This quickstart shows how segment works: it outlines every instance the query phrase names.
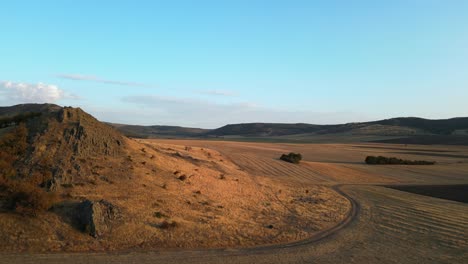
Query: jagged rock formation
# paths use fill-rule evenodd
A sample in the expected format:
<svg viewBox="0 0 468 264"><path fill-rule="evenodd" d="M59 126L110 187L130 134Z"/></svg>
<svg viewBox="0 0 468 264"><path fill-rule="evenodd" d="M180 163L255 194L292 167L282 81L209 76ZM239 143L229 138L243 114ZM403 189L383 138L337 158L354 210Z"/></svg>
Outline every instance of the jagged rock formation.
<svg viewBox="0 0 468 264"><path fill-rule="evenodd" d="M27 177L39 170L41 174L48 174L52 175L44 184L47 188L53 190L65 185L70 185L96 181L100 178L110 179L128 176L129 164L127 159L126 138L110 126L102 123L79 108L61 107L54 105L32 105L28 109L27 105L19 105L17 113L32 112L41 114L24 122L28 133L27 141L29 146L25 154L16 162L15 166L22 177ZM15 115L15 107L10 107L8 111L0 108L0 113L11 116Z"/></svg>

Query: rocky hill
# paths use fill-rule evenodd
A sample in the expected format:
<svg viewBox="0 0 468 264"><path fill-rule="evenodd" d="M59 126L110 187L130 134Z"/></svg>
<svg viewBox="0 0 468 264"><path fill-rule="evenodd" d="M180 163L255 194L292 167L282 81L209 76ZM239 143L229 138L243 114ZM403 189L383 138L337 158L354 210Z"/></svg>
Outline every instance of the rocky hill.
<svg viewBox="0 0 468 264"><path fill-rule="evenodd" d="M26 177L35 173L47 174L51 176L44 184L50 188L58 188L63 185L67 185L94 180L95 169L102 166L105 159L111 156L115 163L108 177L113 178L122 177L125 173L120 172L129 167L125 159L127 151L126 146L127 139L111 127L100 122L79 108L63 107L46 104L42 105L31 104L12 107L0 108L0 118L26 116L20 126L25 130L25 137L17 140L24 140L27 146L15 162L14 166L20 177ZM14 122L2 129L8 131L16 124Z"/></svg>

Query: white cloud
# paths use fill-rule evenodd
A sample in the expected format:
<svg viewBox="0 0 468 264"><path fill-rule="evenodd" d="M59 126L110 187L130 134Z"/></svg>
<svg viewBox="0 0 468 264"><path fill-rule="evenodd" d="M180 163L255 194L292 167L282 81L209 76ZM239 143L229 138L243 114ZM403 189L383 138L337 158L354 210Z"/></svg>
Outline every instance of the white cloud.
<svg viewBox="0 0 468 264"><path fill-rule="evenodd" d="M77 81L88 81L102 83L108 84L125 86L140 87L154 87L151 85L142 83L125 81L111 80L106 79L91 75L73 74L58 74L55 76L64 79L72 80Z"/></svg>
<svg viewBox="0 0 468 264"><path fill-rule="evenodd" d="M36 84L33 84L20 82L2 81L0 84L0 89L5 97L10 101L28 103L50 103L65 98L65 92L56 85L50 84L45 84L40 82Z"/></svg>

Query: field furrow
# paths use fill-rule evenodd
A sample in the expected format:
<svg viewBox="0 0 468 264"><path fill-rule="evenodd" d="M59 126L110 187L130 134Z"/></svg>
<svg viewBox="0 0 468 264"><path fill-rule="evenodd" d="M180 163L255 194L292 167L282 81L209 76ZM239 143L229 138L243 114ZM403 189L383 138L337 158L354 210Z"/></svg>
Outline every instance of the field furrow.
<svg viewBox="0 0 468 264"><path fill-rule="evenodd" d="M397 219L390 216L382 216L381 219L384 222L380 225L389 226L393 226L394 228L398 227L403 230L407 230L419 233L424 234L438 238L438 240L455 241L462 245L468 245L468 241L464 237L461 230L455 230L449 231L436 229L434 225L430 225L422 223L416 223L408 221L402 220Z"/></svg>
<svg viewBox="0 0 468 264"><path fill-rule="evenodd" d="M430 216L413 214L400 213L401 210L388 209L384 207L379 207L380 210L385 213L392 216L392 218L397 219L404 221L411 221L419 223L417 224L427 225L436 229L443 229L455 232L457 230L453 228L458 228L462 230L468 229L468 226L463 224L457 223L452 221L448 221L443 219ZM462 231L462 236L464 233Z"/></svg>
<svg viewBox="0 0 468 264"><path fill-rule="evenodd" d="M252 174L256 174L273 177L290 178L301 181L305 181L317 183L326 181L325 177L321 176L311 169L303 167L298 165L290 164L280 161L269 159L265 159L246 154L231 154L231 158L234 158L239 166L245 169Z"/></svg>
<svg viewBox="0 0 468 264"><path fill-rule="evenodd" d="M424 209L416 209L415 207L421 208L421 204L414 204L414 207L403 206L394 208L395 211L402 211L406 213L410 213L414 215L424 215L428 218L432 218L439 219L443 221L447 221L455 223L459 223L463 225L468 225L467 220L468 222L468 215L465 214L461 215L463 212L453 210L453 211L447 208L441 208L439 209L435 208L431 208L426 205Z"/></svg>

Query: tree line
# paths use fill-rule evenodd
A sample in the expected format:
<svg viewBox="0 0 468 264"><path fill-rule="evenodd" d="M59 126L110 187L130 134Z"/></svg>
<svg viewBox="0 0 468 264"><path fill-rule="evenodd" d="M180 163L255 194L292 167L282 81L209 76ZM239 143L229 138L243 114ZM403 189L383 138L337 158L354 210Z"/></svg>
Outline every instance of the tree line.
<svg viewBox="0 0 468 264"><path fill-rule="evenodd" d="M367 156L365 160L366 164L375 165L387 165L385 164L394 165L432 165L436 163L434 161L416 160L406 160L393 157L375 156Z"/></svg>

